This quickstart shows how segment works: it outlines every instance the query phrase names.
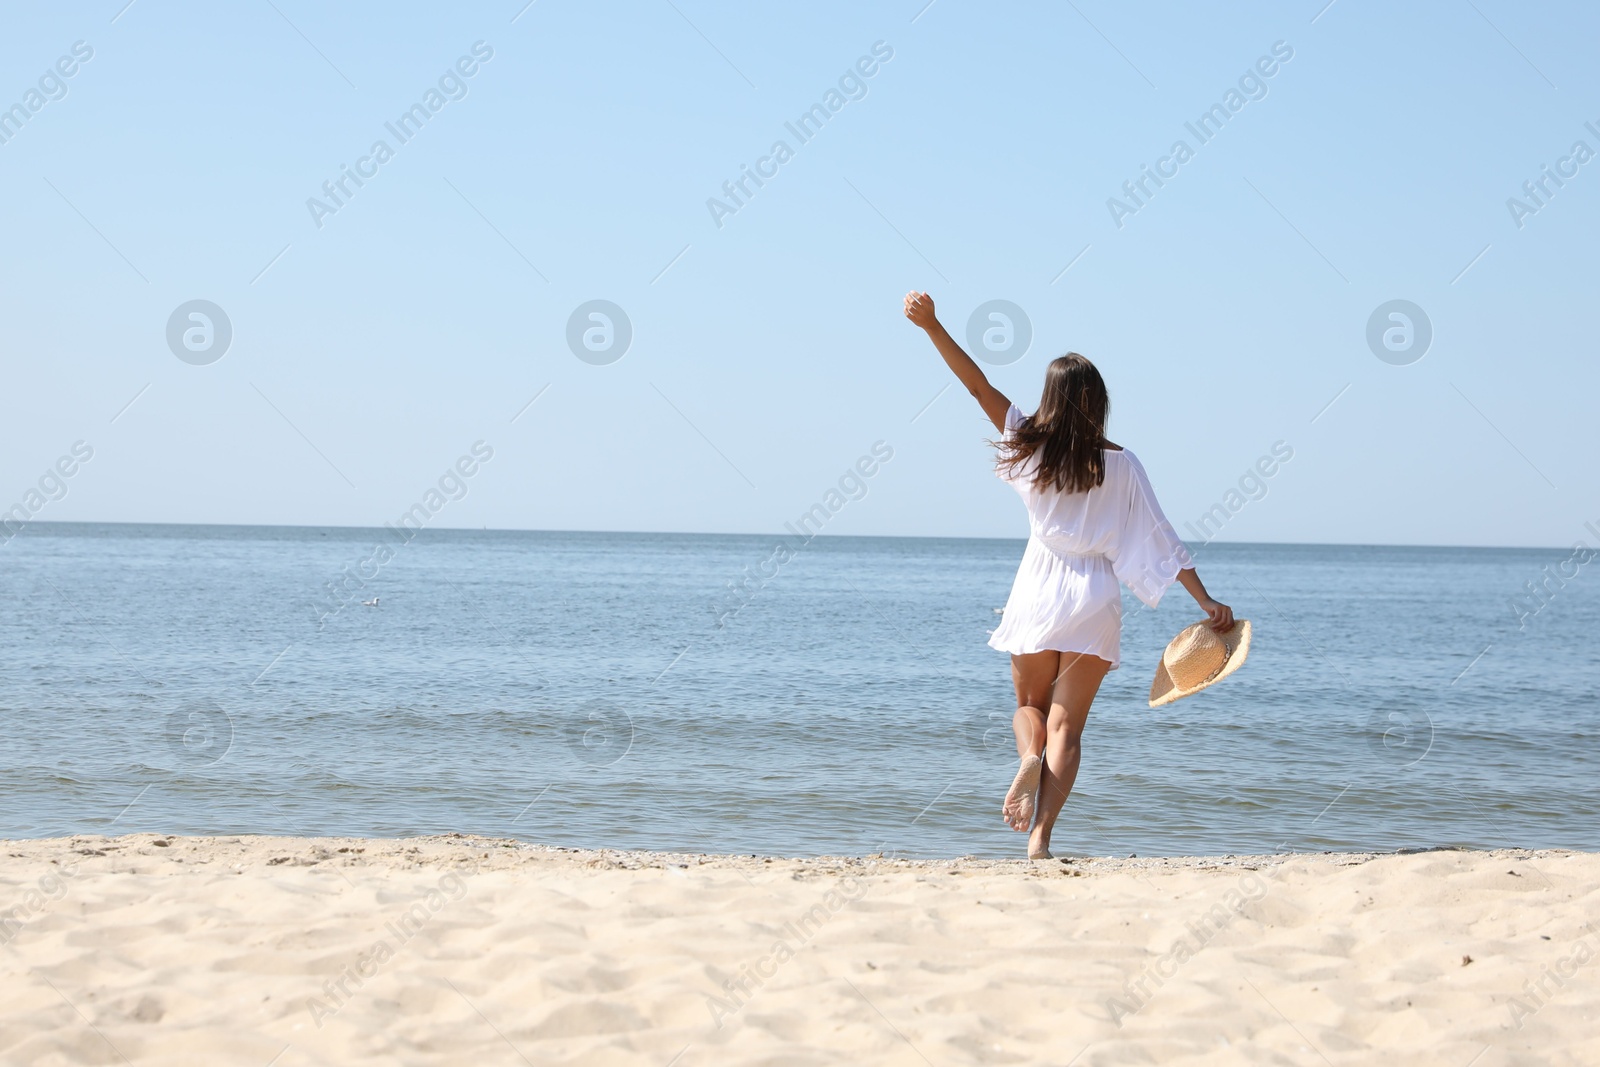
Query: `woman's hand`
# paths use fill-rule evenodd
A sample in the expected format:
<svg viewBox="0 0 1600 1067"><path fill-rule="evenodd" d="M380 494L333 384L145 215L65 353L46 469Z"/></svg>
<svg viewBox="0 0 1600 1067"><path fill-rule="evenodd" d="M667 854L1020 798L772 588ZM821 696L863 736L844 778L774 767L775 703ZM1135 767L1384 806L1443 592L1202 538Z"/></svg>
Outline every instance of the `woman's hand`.
<svg viewBox="0 0 1600 1067"><path fill-rule="evenodd" d="M1208 597L1197 601L1198 605L1208 615L1211 628L1218 633L1225 633L1231 630L1235 624L1231 607Z"/></svg>
<svg viewBox="0 0 1600 1067"><path fill-rule="evenodd" d="M904 297L904 311L907 318L914 324L926 330L936 326L938 321L935 314L934 300L926 293L913 291Z"/></svg>
<svg viewBox="0 0 1600 1067"><path fill-rule="evenodd" d="M1216 632L1225 633L1233 629L1234 621L1232 609L1227 605L1217 601L1209 596L1195 569L1191 566L1180 570L1176 578L1194 598L1198 606L1207 614L1210 626Z"/></svg>

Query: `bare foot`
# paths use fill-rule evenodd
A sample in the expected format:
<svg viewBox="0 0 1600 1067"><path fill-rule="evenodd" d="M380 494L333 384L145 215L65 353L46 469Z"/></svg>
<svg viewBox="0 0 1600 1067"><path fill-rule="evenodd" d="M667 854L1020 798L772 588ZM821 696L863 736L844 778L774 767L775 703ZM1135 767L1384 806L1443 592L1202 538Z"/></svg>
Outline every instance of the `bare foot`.
<svg viewBox="0 0 1600 1067"><path fill-rule="evenodd" d="M1021 759L1017 774L1005 798L1002 811L1005 821L1015 830L1021 832L1029 830L1034 818L1036 797L1041 776L1042 762L1039 756L1028 756Z"/></svg>
<svg viewBox="0 0 1600 1067"><path fill-rule="evenodd" d="M1030 860L1047 860L1055 858L1049 849L1048 837L1039 833L1036 827L1034 831L1030 836L1028 852Z"/></svg>

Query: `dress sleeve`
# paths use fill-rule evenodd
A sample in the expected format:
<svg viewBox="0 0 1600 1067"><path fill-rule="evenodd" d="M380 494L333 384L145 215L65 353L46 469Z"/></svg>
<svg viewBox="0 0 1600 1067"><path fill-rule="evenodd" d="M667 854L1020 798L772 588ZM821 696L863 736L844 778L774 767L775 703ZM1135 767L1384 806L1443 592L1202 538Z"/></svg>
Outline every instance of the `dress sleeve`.
<svg viewBox="0 0 1600 1067"><path fill-rule="evenodd" d="M1000 440L1004 442L1010 439L1027 416L1014 402L1009 408L1005 416L1004 427L1001 433ZM996 469L996 474L1001 480L1014 483L1018 477L1018 472L997 464Z"/></svg>
<svg viewBox="0 0 1600 1067"><path fill-rule="evenodd" d="M1005 419L1003 436L1011 436L1026 417L1018 405L1014 403L1009 406Z"/></svg>
<svg viewBox="0 0 1600 1067"><path fill-rule="evenodd" d="M1156 607L1165 592L1176 579L1179 571L1193 566L1192 557L1161 509L1142 464L1130 453L1124 452L1130 467L1129 499L1122 528L1116 540L1116 553L1111 557L1115 576L1148 606Z"/></svg>

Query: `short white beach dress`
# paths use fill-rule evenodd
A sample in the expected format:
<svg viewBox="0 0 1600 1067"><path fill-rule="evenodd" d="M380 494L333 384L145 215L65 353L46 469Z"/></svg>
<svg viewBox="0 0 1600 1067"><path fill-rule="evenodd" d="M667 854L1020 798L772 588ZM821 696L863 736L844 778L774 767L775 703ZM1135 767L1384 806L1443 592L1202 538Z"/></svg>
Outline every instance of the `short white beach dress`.
<svg viewBox="0 0 1600 1067"><path fill-rule="evenodd" d="M1162 512L1143 467L1132 452L1105 450L1104 483L1085 492L1066 493L1033 485L1038 456L1031 457L1013 473L998 472L1021 496L1029 514L1030 536L999 627L993 632L988 645L1003 652L1023 654L1049 650L1090 654L1105 659L1116 669L1120 662L1121 598L1119 580L1146 604L1154 608L1182 570L1193 566L1188 550ZM1009 438L1026 416L1014 404L1007 413L1002 440Z"/></svg>

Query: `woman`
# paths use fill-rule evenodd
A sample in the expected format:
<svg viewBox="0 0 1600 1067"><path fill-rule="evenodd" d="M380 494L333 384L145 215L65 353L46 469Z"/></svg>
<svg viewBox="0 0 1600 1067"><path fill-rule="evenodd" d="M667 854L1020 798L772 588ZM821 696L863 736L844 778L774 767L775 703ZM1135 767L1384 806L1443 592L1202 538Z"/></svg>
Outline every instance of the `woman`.
<svg viewBox="0 0 1600 1067"><path fill-rule="evenodd" d="M1028 416L996 389L938 321L931 297L914 291L905 297L905 316L926 331L943 358L1000 433L997 473L1020 493L1029 513L1030 537L1001 622L988 644L1010 654L1018 707L1012 720L1021 765L1003 803L1004 820L1017 831L1030 830L1029 858L1048 859L1052 828L1075 780L1081 756L1081 738L1091 704L1106 673L1119 665L1122 581L1152 608L1175 578L1193 596L1216 632L1228 632L1234 624L1232 608L1209 597L1192 564L1191 557L1160 509L1143 468L1133 454L1104 438L1110 400L1100 374L1089 360L1073 352L1050 362L1038 411Z"/></svg>

